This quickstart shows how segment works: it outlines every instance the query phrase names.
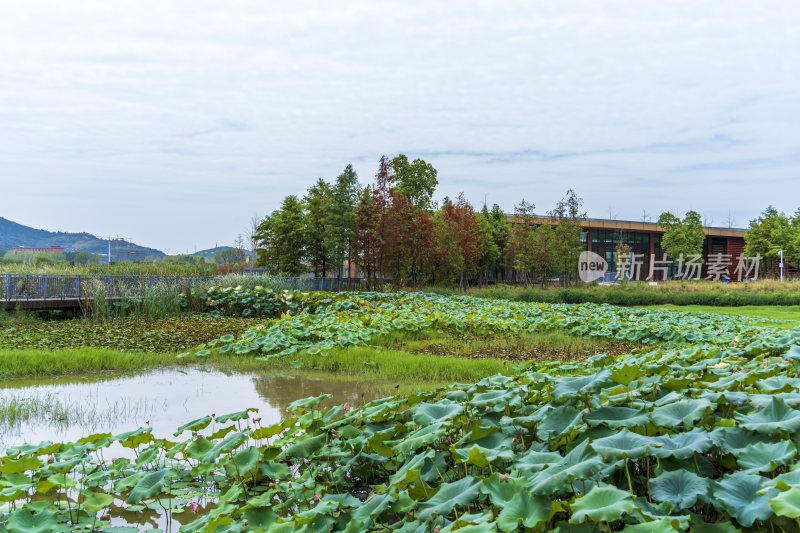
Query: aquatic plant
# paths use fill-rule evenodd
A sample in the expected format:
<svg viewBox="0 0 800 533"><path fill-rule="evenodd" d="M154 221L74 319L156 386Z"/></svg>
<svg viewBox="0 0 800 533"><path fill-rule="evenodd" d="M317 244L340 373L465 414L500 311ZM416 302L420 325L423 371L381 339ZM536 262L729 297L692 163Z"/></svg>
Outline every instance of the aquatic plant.
<svg viewBox="0 0 800 533"><path fill-rule="evenodd" d="M222 416L211 415L183 424L171 438L154 435L146 427L120 435L92 435L73 443L28 445L9 449L2 458L0 498L10 503L0 519L7 531L103 530L125 510L160 509L163 516L181 516L181 531L362 531L366 530L565 531L737 531L743 528L792 530L800 513L800 458L794 438L800 428L800 330L766 331L750 334L746 343L698 341L618 356L598 355L584 362L543 364L532 370L399 398L386 398L355 408L319 406L325 395L294 402L281 422L266 426L249 410ZM100 453L113 446L134 450L131 459L102 460Z"/></svg>

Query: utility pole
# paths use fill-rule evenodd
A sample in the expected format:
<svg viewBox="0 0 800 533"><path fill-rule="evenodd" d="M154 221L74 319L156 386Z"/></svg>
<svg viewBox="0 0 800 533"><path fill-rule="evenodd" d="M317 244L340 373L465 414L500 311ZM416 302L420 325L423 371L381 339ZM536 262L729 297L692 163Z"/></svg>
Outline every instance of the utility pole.
<svg viewBox="0 0 800 533"><path fill-rule="evenodd" d="M107 265L110 265L111 261L111 243L113 239L114 241L114 237L110 236L108 238L108 248ZM117 234L116 238L117 246L118 249L119 241L121 238L124 242L124 237L120 238Z"/></svg>

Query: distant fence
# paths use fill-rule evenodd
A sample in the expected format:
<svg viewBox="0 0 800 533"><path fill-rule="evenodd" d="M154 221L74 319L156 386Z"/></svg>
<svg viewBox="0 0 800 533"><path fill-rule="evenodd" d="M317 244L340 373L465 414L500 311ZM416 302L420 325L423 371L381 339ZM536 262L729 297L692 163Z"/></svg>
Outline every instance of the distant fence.
<svg viewBox="0 0 800 533"><path fill-rule="evenodd" d="M48 275L0 274L0 301L47 300L71 300L89 297L97 288L97 284L101 284L106 298L135 297L143 296L150 288L161 287L184 287L189 288L201 285L209 285L214 279L221 279L225 276L162 276L140 275ZM356 290L361 290L363 281L359 278L321 278L269 277L270 285L292 290L321 291L334 292Z"/></svg>

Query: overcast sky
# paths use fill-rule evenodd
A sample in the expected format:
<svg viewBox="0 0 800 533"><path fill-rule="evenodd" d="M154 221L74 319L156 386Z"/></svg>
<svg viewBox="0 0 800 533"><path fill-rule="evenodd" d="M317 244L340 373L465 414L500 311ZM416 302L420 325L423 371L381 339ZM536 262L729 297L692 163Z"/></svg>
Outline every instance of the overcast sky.
<svg viewBox="0 0 800 533"><path fill-rule="evenodd" d="M523 197L545 212L571 187L584 198L589 217L641 220L643 208L654 219L663 211L697 210L715 225L724 225L730 211L740 227L770 204L790 213L800 206L800 2L702 1L397 2L157 1L60 1L4 0L0 4L0 216L42 229L114 234L173 253L232 243L254 214L266 215L288 194L301 194L319 177L332 179L351 162L364 185L372 180L381 154L423 157L440 171L436 199L463 191L474 206L497 203L508 212Z"/></svg>

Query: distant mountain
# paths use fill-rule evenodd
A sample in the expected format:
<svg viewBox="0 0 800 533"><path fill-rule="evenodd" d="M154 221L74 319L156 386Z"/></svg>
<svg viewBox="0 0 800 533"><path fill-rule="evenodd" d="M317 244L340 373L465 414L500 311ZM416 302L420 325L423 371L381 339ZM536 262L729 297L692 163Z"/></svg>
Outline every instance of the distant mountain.
<svg viewBox="0 0 800 533"><path fill-rule="evenodd" d="M230 246L218 246L218 247L202 250L196 252L192 255L200 256L208 259L213 261L216 252L230 249L234 248ZM245 255L253 255L249 250L244 250Z"/></svg>
<svg viewBox="0 0 800 533"><path fill-rule="evenodd" d="M68 250L83 251L105 255L108 253L108 240L98 238L88 233L53 232L29 227L0 217L0 250L10 250L17 246L32 247L45 247L60 246ZM132 243L122 239L112 241L112 260L122 261L133 259L140 260L149 255L159 259L165 256L164 252Z"/></svg>

